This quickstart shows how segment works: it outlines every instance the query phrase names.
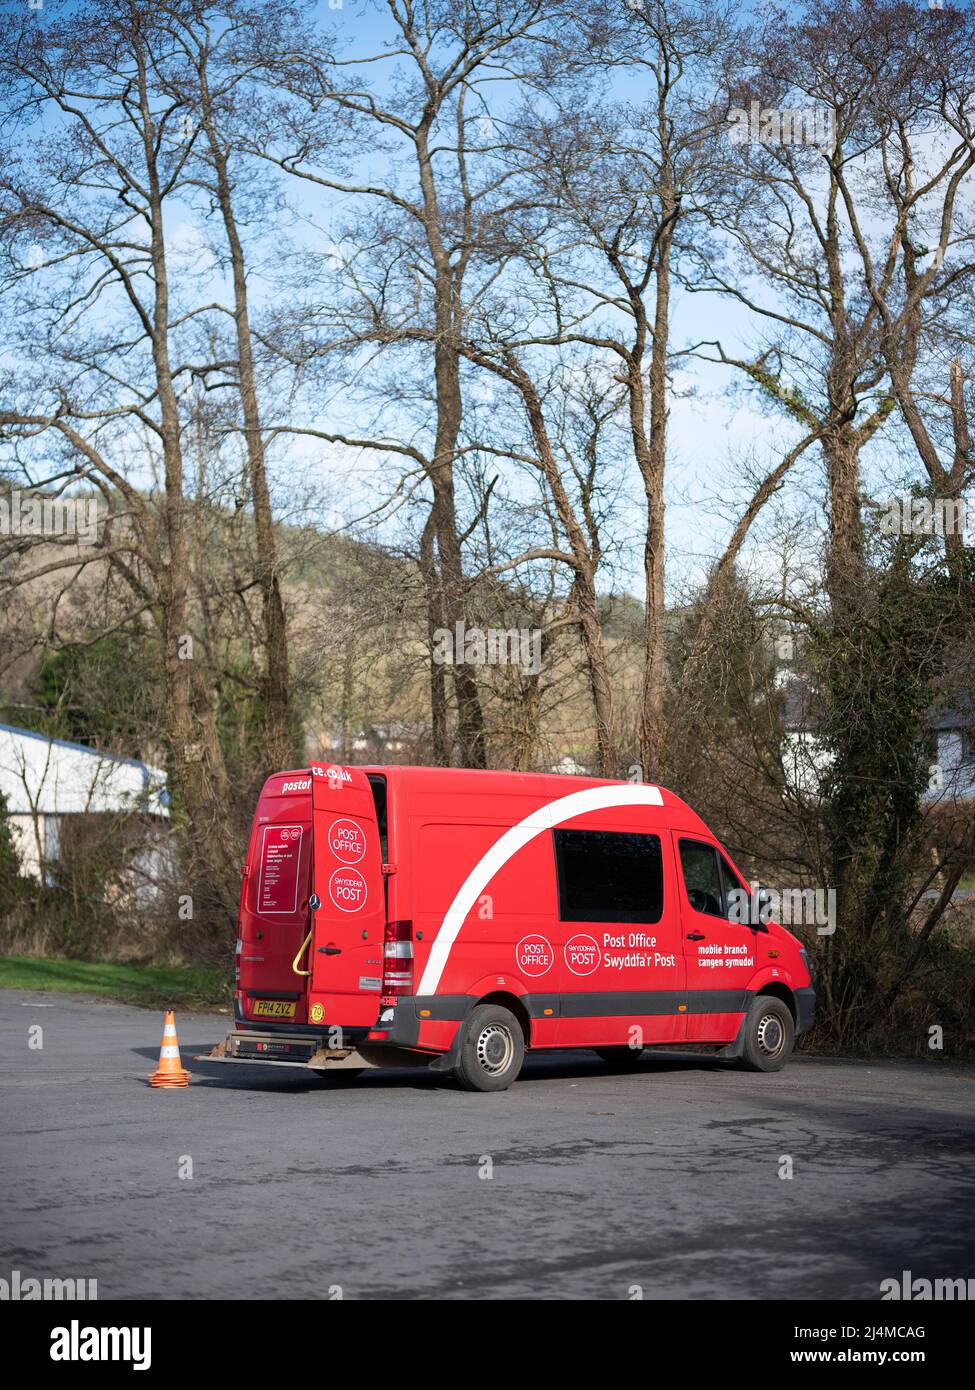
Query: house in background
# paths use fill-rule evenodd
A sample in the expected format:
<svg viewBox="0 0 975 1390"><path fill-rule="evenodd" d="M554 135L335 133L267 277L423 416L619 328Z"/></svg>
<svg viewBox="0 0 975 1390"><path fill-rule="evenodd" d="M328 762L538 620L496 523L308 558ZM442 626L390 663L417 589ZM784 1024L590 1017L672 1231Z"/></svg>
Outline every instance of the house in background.
<svg viewBox="0 0 975 1390"><path fill-rule="evenodd" d="M345 735L324 731L309 735L306 741L306 755L313 760L384 763L397 763L423 760L421 752L429 738L428 726L395 720L387 725L371 725L360 728Z"/></svg>
<svg viewBox="0 0 975 1390"><path fill-rule="evenodd" d="M925 800L928 804L975 801L975 709L969 699L960 696L951 706L933 709L928 721L935 745ZM777 683L784 692L782 715L784 730L782 758L787 781L792 789L804 795L818 795L823 776L829 766L829 754L814 732L814 690L809 679L800 673L777 671Z"/></svg>
<svg viewBox="0 0 975 1390"><path fill-rule="evenodd" d="M572 754L566 753L555 763L547 769L550 773L572 776L589 776L593 775L588 768L578 761Z"/></svg>
<svg viewBox="0 0 975 1390"><path fill-rule="evenodd" d="M145 828L145 868L148 882L153 859L164 854L160 832L169 816L169 799L164 771L139 761L8 725L0 725L0 790L6 802L7 817L24 876L52 882L52 871L59 859L62 841L75 819L111 816L136 818Z"/></svg>
<svg viewBox="0 0 975 1390"><path fill-rule="evenodd" d="M929 799L934 801L975 800L975 719L970 701L961 698L953 707L938 709L932 716L931 723L936 743L935 760L931 767L931 775L928 792Z"/></svg>
<svg viewBox="0 0 975 1390"><path fill-rule="evenodd" d="M829 751L814 731L814 719L817 701L813 684L807 672L778 666L775 673L775 684L782 693L781 718L783 729L781 758L787 785L793 792L805 797L819 797L823 779L832 762ZM792 660L791 648L788 659Z"/></svg>

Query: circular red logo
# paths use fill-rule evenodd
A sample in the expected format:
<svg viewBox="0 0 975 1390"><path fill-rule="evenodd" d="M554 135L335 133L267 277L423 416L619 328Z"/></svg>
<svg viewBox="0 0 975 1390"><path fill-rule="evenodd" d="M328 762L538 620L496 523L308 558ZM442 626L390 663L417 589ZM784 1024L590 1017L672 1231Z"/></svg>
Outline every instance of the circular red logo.
<svg viewBox="0 0 975 1390"><path fill-rule="evenodd" d="M329 884L329 893L334 904L341 910L348 912L358 912L365 904L367 897L367 884L361 873L355 869L341 869L332 874Z"/></svg>
<svg viewBox="0 0 975 1390"><path fill-rule="evenodd" d="M365 836L361 828L356 822L346 819L339 819L334 821L328 833L329 846L334 856L343 863L352 864L359 862L365 854L366 846Z"/></svg>
<svg viewBox="0 0 975 1390"><path fill-rule="evenodd" d="M571 972L577 975L589 975L598 968L600 961L600 947L593 937L585 934L578 934L568 940L564 946L565 962Z"/></svg>
<svg viewBox="0 0 975 1390"><path fill-rule="evenodd" d="M523 974L535 977L543 975L551 968L554 958L553 948L545 937L538 935L528 935L519 942L516 948L516 966Z"/></svg>

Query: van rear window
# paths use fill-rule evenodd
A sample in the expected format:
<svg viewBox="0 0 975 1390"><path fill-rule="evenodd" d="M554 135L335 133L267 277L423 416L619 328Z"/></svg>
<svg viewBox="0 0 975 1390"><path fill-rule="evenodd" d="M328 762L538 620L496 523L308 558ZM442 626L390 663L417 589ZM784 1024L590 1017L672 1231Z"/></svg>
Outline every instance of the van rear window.
<svg viewBox="0 0 975 1390"><path fill-rule="evenodd" d="M655 923L661 919L663 904L663 879L661 842L657 835L601 831L555 829L553 833L558 880L560 920L570 922Z"/></svg>

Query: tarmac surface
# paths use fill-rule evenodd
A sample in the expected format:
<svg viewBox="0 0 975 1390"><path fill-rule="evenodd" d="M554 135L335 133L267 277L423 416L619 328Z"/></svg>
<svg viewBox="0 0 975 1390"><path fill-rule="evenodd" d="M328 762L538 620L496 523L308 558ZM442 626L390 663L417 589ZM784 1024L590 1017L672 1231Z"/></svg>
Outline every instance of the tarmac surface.
<svg viewBox="0 0 975 1390"><path fill-rule="evenodd" d="M229 1030L227 1016L179 1014L176 1022L190 1087L166 1092L146 1085L158 1055L162 1016L97 998L0 990L0 1276L97 1279L98 1298L600 1298L879 1299L881 1279L975 1277L973 1069L959 1064L795 1059L778 1075L752 1075L700 1055L648 1054L631 1074L615 1073L590 1052L530 1057L520 1081L504 1094L470 1094L422 1070L370 1072L339 1087L296 1069L193 1062Z"/></svg>

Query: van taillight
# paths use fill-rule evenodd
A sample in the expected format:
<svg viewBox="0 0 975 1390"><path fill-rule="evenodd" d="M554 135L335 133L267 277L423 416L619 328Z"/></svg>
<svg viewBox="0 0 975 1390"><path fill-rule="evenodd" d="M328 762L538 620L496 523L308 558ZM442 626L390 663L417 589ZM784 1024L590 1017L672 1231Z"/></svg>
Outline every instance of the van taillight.
<svg viewBox="0 0 975 1390"><path fill-rule="evenodd" d="M394 1004L397 996L413 994L413 922L408 920L390 922L386 923L384 936L382 994L381 1005Z"/></svg>

